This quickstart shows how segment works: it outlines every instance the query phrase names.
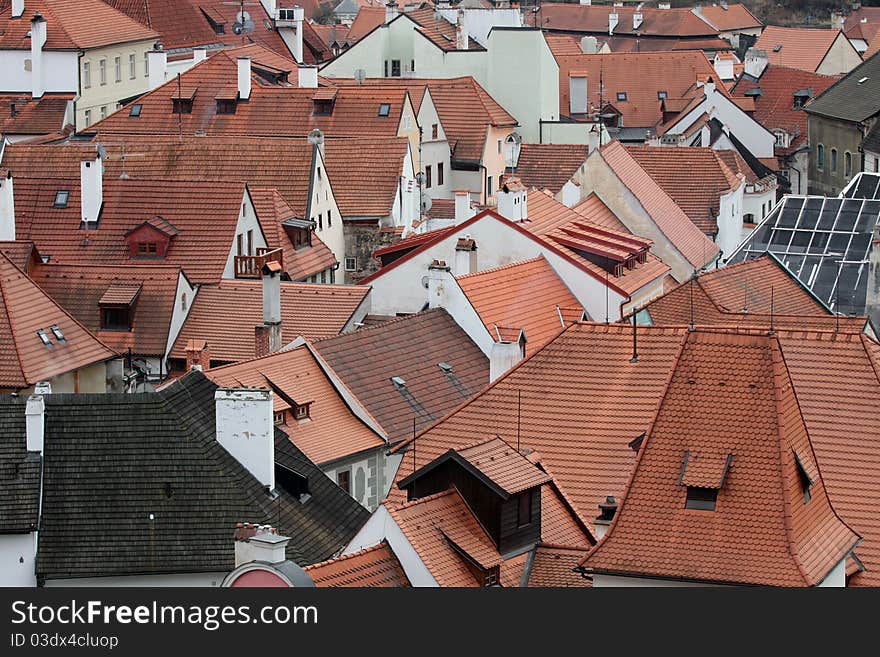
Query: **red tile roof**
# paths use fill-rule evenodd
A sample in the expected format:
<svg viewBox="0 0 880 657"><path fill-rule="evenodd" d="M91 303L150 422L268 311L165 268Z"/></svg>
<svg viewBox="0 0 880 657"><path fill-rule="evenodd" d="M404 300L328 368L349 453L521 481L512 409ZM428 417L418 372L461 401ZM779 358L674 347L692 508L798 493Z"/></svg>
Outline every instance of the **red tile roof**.
<svg viewBox="0 0 880 657"><path fill-rule="evenodd" d="M121 353L130 348L135 355L165 356L170 336L172 315L177 302L176 293L181 270L177 266L161 264L53 264L38 264L31 276L45 293L109 346ZM131 316L131 331L102 331L100 302L107 302L107 293L121 285L137 293Z"/></svg>
<svg viewBox="0 0 880 657"><path fill-rule="evenodd" d="M766 51L769 64L784 66L815 73L837 38L842 32L838 29L797 28L768 25L754 44L754 48Z"/></svg>
<svg viewBox="0 0 880 657"><path fill-rule="evenodd" d="M110 45L158 38L158 33L145 27L99 0L26 0L23 16L14 20L11 16L11 2L5 2L0 11L0 49L21 49L30 50L30 21L36 13L40 13L47 21L45 50L69 50L97 48Z"/></svg>
<svg viewBox="0 0 880 657"><path fill-rule="evenodd" d="M254 327L262 324L262 281L224 280L218 284L201 286L187 318L170 353L171 358L185 359L185 346L189 339L207 340L212 360L229 363L253 358L255 351ZM317 338L339 334L351 320L369 292L367 286L327 285L281 282L282 337L285 345L298 337Z"/></svg>
<svg viewBox="0 0 880 657"><path fill-rule="evenodd" d="M325 49L329 52L331 46L335 43L340 45L353 42L350 35L351 26L343 24L320 24L307 21L312 31L321 41ZM330 53L331 58L333 53Z"/></svg>
<svg viewBox="0 0 880 657"><path fill-rule="evenodd" d="M744 184L715 149L708 147L687 147L673 148L658 146L628 146L627 151L635 160L687 215L700 230L709 236L718 232L717 219L721 197Z"/></svg>
<svg viewBox="0 0 880 657"><path fill-rule="evenodd" d="M366 137L360 138L325 140L325 164L333 189L333 195L344 218L365 217L385 217L390 215L396 198L401 176L404 175L404 163L409 150L409 140L404 137Z"/></svg>
<svg viewBox="0 0 880 657"><path fill-rule="evenodd" d="M559 192L585 162L588 148L584 145L550 144L525 144L521 146L516 168L516 174L527 187L544 188L548 189L555 194Z"/></svg>
<svg viewBox="0 0 880 657"><path fill-rule="evenodd" d="M563 327L559 308L577 308L583 311L579 302L543 257L533 259L458 277L456 280L489 332L494 335L494 326L506 326L524 329L527 341L526 354L534 353L562 331Z"/></svg>
<svg viewBox="0 0 880 657"><path fill-rule="evenodd" d="M642 448L626 493L607 535L583 562L591 571L702 581L781 586L818 585L858 542L860 537L841 520L830 503L778 341L774 336L690 333L686 341ZM718 489L715 511L686 509L687 487ZM812 481L809 501L805 500L798 471L799 461ZM699 471L691 474L693 458Z"/></svg>
<svg viewBox="0 0 880 657"><path fill-rule="evenodd" d="M759 88L762 94L754 99L754 118L769 130L782 129L794 136L788 149L775 146L777 155L789 154L807 141L807 115L803 109L794 108L794 93L803 89L812 89L813 97L817 97L836 81L840 76L828 76L772 64L768 64L758 81L742 76L731 90L735 97L743 98L748 91Z"/></svg>
<svg viewBox="0 0 880 657"><path fill-rule="evenodd" d="M53 263L87 263L107 265L130 261L125 236L129 231L159 216L180 231L172 240L163 262L183 268L194 283L215 282L221 278L234 242L241 205L246 189L245 183L189 182L161 180L128 180L110 179L105 175L103 183L103 206L98 229L81 229L80 179L15 177L16 229L18 238L34 241L42 255L50 257ZM66 208L52 207L58 190L70 191Z"/></svg>
<svg viewBox="0 0 880 657"><path fill-rule="evenodd" d="M17 240L15 241L0 241L0 251L10 259L14 265L30 276L34 266L41 262L39 254L33 242L26 240Z"/></svg>
<svg viewBox="0 0 880 657"><path fill-rule="evenodd" d="M385 7L361 7L356 16L349 29L347 37L353 43L361 39L385 22Z"/></svg>
<svg viewBox="0 0 880 657"><path fill-rule="evenodd" d="M589 549L582 547L570 547L547 544L539 544L535 550L531 567L528 574L527 587L589 587L593 584L574 570L587 555Z"/></svg>
<svg viewBox="0 0 880 657"><path fill-rule="evenodd" d="M422 35L443 51L456 51L456 25L437 15L434 8L426 7L406 12L401 15L407 17L420 26L416 31ZM485 51L485 48L474 39L470 38L468 44L468 51Z"/></svg>
<svg viewBox="0 0 880 657"><path fill-rule="evenodd" d="M612 11L618 13L619 21L613 32L624 34L638 34L643 37L664 36L689 37L717 35L720 30L701 19L689 8L662 9L650 7L645 7L598 5L572 5L549 3L542 7L541 15L544 29L571 32L608 34L609 22L608 16ZM633 29L633 14L637 11L643 14L643 22L636 30ZM752 27L756 21L746 10L747 17L743 16L743 27Z"/></svg>
<svg viewBox="0 0 880 657"><path fill-rule="evenodd" d="M622 125L626 127L653 127L661 123L663 116L659 92L666 92L668 99L694 98L702 93L696 85L697 80L717 76L713 66L701 51L682 51L678 52L647 52L567 56L557 57L559 65L560 103L560 114L567 117L570 113L569 94L569 75L570 71L587 72L588 102L592 112L610 104L622 114ZM626 94L626 101L617 101L618 92ZM721 93L728 94L722 84L717 88ZM600 75L602 80L603 89L600 95Z"/></svg>
<svg viewBox="0 0 880 657"><path fill-rule="evenodd" d="M353 414L346 402L336 390L307 346L303 346L264 357L206 371L205 375L220 386L268 387L276 391L274 398L274 413L286 411L292 408L284 396L299 404L310 403L308 421L300 421L290 418L280 427L309 459L319 465L378 448L386 444L384 440ZM207 347L213 358L215 354L210 340Z"/></svg>
<svg viewBox="0 0 880 657"><path fill-rule="evenodd" d="M398 559L387 543L383 541L375 546L305 567L305 570L319 588L328 587L364 588L385 587L407 587L411 585Z"/></svg>
<svg viewBox="0 0 880 657"><path fill-rule="evenodd" d="M73 100L73 94L46 94L38 99L33 99L29 94L15 93L2 93L0 97L0 129L0 135L42 135L60 132L71 128L71 124L64 121L69 101Z"/></svg>
<svg viewBox="0 0 880 657"><path fill-rule="evenodd" d="M700 268L715 258L719 251L718 247L707 237L700 230L676 203L651 177L638 163L620 142L613 141L600 149L598 153L612 169L621 181L636 197L661 231L675 248L696 268Z"/></svg>
<svg viewBox="0 0 880 657"><path fill-rule="evenodd" d="M445 310L435 309L380 324L376 326L315 342L313 347L383 427L393 444L412 435L415 420L417 430L432 423L483 388L488 383L489 361ZM401 377L405 383L405 390L398 390L391 377ZM441 362L453 366L448 375L439 366Z"/></svg>
<svg viewBox="0 0 880 657"><path fill-rule="evenodd" d="M591 223L601 227L620 232L625 234L630 232L627 228L593 191L578 204L570 208L575 212Z"/></svg>
<svg viewBox="0 0 880 657"><path fill-rule="evenodd" d="M540 486L550 481L550 477L527 459L524 455L499 438L494 438L451 452L462 459L506 496L510 497L526 490Z"/></svg>
<svg viewBox="0 0 880 657"><path fill-rule="evenodd" d="M230 23L227 35L217 35L205 16L195 3L183 0L102 0L107 4L144 26L153 29L160 35L163 46L166 50L218 44L233 37L240 44L240 38L233 34Z"/></svg>
<svg viewBox="0 0 880 657"><path fill-rule="evenodd" d="M100 341L51 299L4 254L0 251L0 388L15 390L25 388L40 381L114 358L116 353ZM52 345L46 345L36 333L44 330ZM58 339L51 329L55 324L64 336L64 340Z"/></svg>
<svg viewBox="0 0 880 657"><path fill-rule="evenodd" d="M722 31L740 30L751 28L762 28L763 24L748 8L745 4L737 3L733 4L702 4L699 9L699 15L711 25Z"/></svg>

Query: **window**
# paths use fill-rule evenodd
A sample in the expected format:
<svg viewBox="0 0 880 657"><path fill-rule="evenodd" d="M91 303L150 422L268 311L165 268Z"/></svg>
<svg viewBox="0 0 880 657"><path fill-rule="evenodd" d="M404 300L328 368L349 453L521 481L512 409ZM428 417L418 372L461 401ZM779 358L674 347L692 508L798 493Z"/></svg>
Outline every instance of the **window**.
<svg viewBox="0 0 880 657"><path fill-rule="evenodd" d="M133 53L129 55L129 75L130 79L136 79L136 55Z"/></svg>
<svg viewBox="0 0 880 657"><path fill-rule="evenodd" d="M625 92L617 92L616 97L618 102L619 101L626 101L627 99L627 93Z"/></svg>
<svg viewBox="0 0 880 657"><path fill-rule="evenodd" d="M444 168L443 163L437 163L437 185L441 187L444 183Z"/></svg>
<svg viewBox="0 0 880 657"><path fill-rule="evenodd" d="M745 214L743 217L743 223L747 225L753 225L756 223L754 214L748 213L750 214Z"/></svg>
<svg viewBox="0 0 880 657"><path fill-rule="evenodd" d="M181 311L185 312L187 309L187 296L185 292L181 294Z"/></svg>
<svg viewBox="0 0 880 657"><path fill-rule="evenodd" d="M433 140L437 140L438 138L438 124L434 123L436 124L432 124L431 133L431 139Z"/></svg>
<svg viewBox="0 0 880 657"><path fill-rule="evenodd" d="M103 86L107 84L106 71L106 59L103 58L99 60L99 84Z"/></svg>
<svg viewBox="0 0 880 657"><path fill-rule="evenodd" d="M52 342L48 335L44 329L38 329L36 332L38 336L42 343L46 346L52 346Z"/></svg>
<svg viewBox="0 0 880 657"><path fill-rule="evenodd" d="M149 61L148 54L146 51L144 54L144 76L147 77L149 76Z"/></svg>
<svg viewBox="0 0 880 657"><path fill-rule="evenodd" d="M831 150L831 169L832 173L837 173L837 149L833 148Z"/></svg>
<svg viewBox="0 0 880 657"><path fill-rule="evenodd" d="M345 271L356 271L357 267L357 259L352 257L346 257L344 261L344 265Z"/></svg>
<svg viewBox="0 0 880 657"><path fill-rule="evenodd" d="M216 113L222 115L236 114L237 105L237 101L230 99L216 99ZM191 104L189 113L191 112Z"/></svg>
<svg viewBox="0 0 880 657"><path fill-rule="evenodd" d="M319 181L322 180L322 176L321 167L317 167L317 178Z"/></svg>
<svg viewBox="0 0 880 657"><path fill-rule="evenodd" d="M107 114L107 106L101 106L100 111L100 118L102 119L106 118Z"/></svg>
<svg viewBox="0 0 880 657"><path fill-rule="evenodd" d="M381 104L380 103L378 116L383 117L388 117L390 113L390 104L383 104L385 103Z"/></svg>
<svg viewBox="0 0 880 657"><path fill-rule="evenodd" d="M714 511L716 506L717 496L717 489L688 486L685 509L703 510Z"/></svg>
<svg viewBox="0 0 880 657"><path fill-rule="evenodd" d="M518 514L517 527L523 527L531 524L532 491L528 491L520 495L518 499Z"/></svg>
<svg viewBox="0 0 880 657"><path fill-rule="evenodd" d="M658 90L657 97L658 95L658 100L664 100L668 97L667 91L663 90L659 91Z"/></svg>
<svg viewBox="0 0 880 657"><path fill-rule="evenodd" d="M326 283L326 271L322 271L320 274L320 280L322 284Z"/></svg>
<svg viewBox="0 0 880 657"><path fill-rule="evenodd" d="M488 176L487 181L487 196L491 196L493 193L493 185L492 176Z"/></svg>
<svg viewBox="0 0 880 657"><path fill-rule="evenodd" d="M415 68L415 61L413 58L411 61L411 71L414 73L416 69Z"/></svg>
<svg viewBox="0 0 880 657"><path fill-rule="evenodd" d="M247 254L253 256L254 254L253 232L252 228L247 231Z"/></svg>
<svg viewBox="0 0 880 657"><path fill-rule="evenodd" d="M115 82L120 83L122 80L122 70L121 57L117 56L114 60L115 72Z"/></svg>
<svg viewBox="0 0 880 657"><path fill-rule="evenodd" d="M303 404L301 405L297 405L293 408L293 412L294 418L298 421L305 420L310 418L310 404Z"/></svg>
<svg viewBox="0 0 880 657"><path fill-rule="evenodd" d="M50 325L50 330L58 341L62 342L66 340L64 335L60 328L57 324Z"/></svg>
<svg viewBox="0 0 880 657"><path fill-rule="evenodd" d="M238 234L236 239L237 245L237 256L243 256L244 254L243 245L244 247L243 240L243 234Z"/></svg>
<svg viewBox="0 0 880 657"><path fill-rule="evenodd" d="M432 184L432 169L431 165L425 165L425 188L431 188Z"/></svg>
<svg viewBox="0 0 880 657"><path fill-rule="evenodd" d="M53 206L53 207L58 208L66 208L68 204L69 196L69 190L60 190L56 192L55 200Z"/></svg>
<svg viewBox="0 0 880 657"><path fill-rule="evenodd" d="M502 153L502 140L498 139L500 140L497 140L497 153L500 154Z"/></svg>
<svg viewBox="0 0 880 657"><path fill-rule="evenodd" d="M91 87L90 62L85 60L83 63L82 80L83 88L87 89Z"/></svg>
<svg viewBox="0 0 880 657"><path fill-rule="evenodd" d="M391 60L391 77L401 77L401 64L400 60Z"/></svg>
<svg viewBox="0 0 880 657"><path fill-rule="evenodd" d="M350 471L346 470L347 471L341 471L337 473L337 483L346 493L350 493Z"/></svg>
<svg viewBox="0 0 880 657"><path fill-rule="evenodd" d="M129 308L105 308L101 308L101 330L115 330L126 331L130 330L130 321Z"/></svg>
<svg viewBox="0 0 880 657"><path fill-rule="evenodd" d="M158 251L156 242L142 242L138 244L138 255L145 257L153 256L157 255Z"/></svg>
<svg viewBox="0 0 880 657"><path fill-rule="evenodd" d="M388 60L385 60L384 63L384 77L388 77L389 75L388 64Z"/></svg>
<svg viewBox="0 0 880 657"><path fill-rule="evenodd" d="M820 170L824 169L825 151L823 144L818 144L817 149L817 168Z"/></svg>
<svg viewBox="0 0 880 657"><path fill-rule="evenodd" d="M329 209L327 212L327 224L328 228L332 227L331 211Z"/></svg>
<svg viewBox="0 0 880 657"><path fill-rule="evenodd" d="M811 498L810 489L813 483L813 480L807 472L801 460L796 452L793 453L805 503L809 502Z"/></svg>
<svg viewBox="0 0 880 657"><path fill-rule="evenodd" d="M192 114L193 98L172 98L172 114ZM218 113L222 113L220 109L218 106Z"/></svg>
<svg viewBox="0 0 880 657"><path fill-rule="evenodd" d="M484 571L484 587L490 587L498 585L499 581L500 566L494 566L489 568Z"/></svg>
<svg viewBox="0 0 880 657"><path fill-rule="evenodd" d="M844 169L845 169L844 173L846 177L852 176L852 154L846 150L844 158Z"/></svg>
<svg viewBox="0 0 880 657"><path fill-rule="evenodd" d="M85 110L84 115L84 119L86 126L91 125L92 121L91 112L91 110Z"/></svg>
<svg viewBox="0 0 880 657"><path fill-rule="evenodd" d="M274 414L274 425L280 425L284 424L285 420L285 411L280 411L275 413Z"/></svg>
<svg viewBox="0 0 880 657"><path fill-rule="evenodd" d="M318 216L318 228L319 230L323 230L323 213L319 213Z"/></svg>

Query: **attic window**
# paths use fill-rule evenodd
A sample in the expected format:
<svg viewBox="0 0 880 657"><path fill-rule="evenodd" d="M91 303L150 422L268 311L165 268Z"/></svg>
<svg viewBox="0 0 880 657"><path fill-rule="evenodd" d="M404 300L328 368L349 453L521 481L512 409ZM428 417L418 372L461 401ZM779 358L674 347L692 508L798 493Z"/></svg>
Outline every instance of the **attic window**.
<svg viewBox="0 0 880 657"><path fill-rule="evenodd" d="M661 91L658 91L658 100L663 100L667 98L668 96L667 91Z"/></svg>
<svg viewBox="0 0 880 657"><path fill-rule="evenodd" d="M48 335L44 329L38 329L36 332L39 338L45 346L52 346L52 342Z"/></svg>
<svg viewBox="0 0 880 657"><path fill-rule="evenodd" d="M141 113L142 105L140 104L135 104L131 106L129 117L135 117L135 118L139 117Z"/></svg>
<svg viewBox="0 0 880 657"><path fill-rule="evenodd" d="M56 194L53 206L55 208L66 208L68 204L69 194L69 190L58 190Z"/></svg>
<svg viewBox="0 0 880 657"><path fill-rule="evenodd" d="M806 470L800 458L797 453L793 451L795 461L802 490L805 503L810 501L811 497L810 489L814 482Z"/></svg>
<svg viewBox="0 0 880 657"><path fill-rule="evenodd" d="M317 98L313 100L314 108L314 115L328 115L332 114L334 102L332 99L317 99Z"/></svg>
<svg viewBox="0 0 880 657"><path fill-rule="evenodd" d="M388 117L390 114L390 104L385 103L381 104L380 103L378 116L383 117Z"/></svg>
<svg viewBox="0 0 880 657"><path fill-rule="evenodd" d="M283 425L285 421L285 411L274 412L274 425Z"/></svg>
<svg viewBox="0 0 880 657"><path fill-rule="evenodd" d="M627 99L627 93L625 92L617 92L616 97L618 102L619 101L626 101Z"/></svg>
<svg viewBox="0 0 880 657"><path fill-rule="evenodd" d="M237 99L220 98L216 98L216 113L222 115L230 115L236 113L237 103Z"/></svg>
<svg viewBox="0 0 880 657"><path fill-rule="evenodd" d="M49 327L52 333L59 342L65 341L66 339L63 333L60 328L57 324L54 324Z"/></svg>
<svg viewBox="0 0 880 657"><path fill-rule="evenodd" d="M293 414L295 420L300 421L310 419L310 410L311 402L308 403L295 405L292 410Z"/></svg>
<svg viewBox="0 0 880 657"><path fill-rule="evenodd" d="M688 509L714 511L716 507L718 489L712 488L705 488L692 486L688 486L685 508Z"/></svg>

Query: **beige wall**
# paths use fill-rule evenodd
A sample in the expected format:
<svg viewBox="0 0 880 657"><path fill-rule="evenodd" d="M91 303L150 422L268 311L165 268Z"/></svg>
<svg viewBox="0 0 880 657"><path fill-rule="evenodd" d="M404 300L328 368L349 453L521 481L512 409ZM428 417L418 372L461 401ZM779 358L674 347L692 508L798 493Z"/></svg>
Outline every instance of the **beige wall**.
<svg viewBox="0 0 880 657"><path fill-rule="evenodd" d="M834 75L847 73L860 64L862 59L847 38L841 32L815 72L826 75Z"/></svg>
<svg viewBox="0 0 880 657"><path fill-rule="evenodd" d="M409 140L411 153L414 159L414 171L421 171L421 165L419 153L420 139L420 133L418 120L411 101L407 95L407 100L403 106L397 137L405 137Z"/></svg>
<svg viewBox="0 0 880 657"><path fill-rule="evenodd" d="M486 168L486 176L492 176L492 196L487 198L488 205L494 205L496 201L495 196L498 190L500 177L505 172L505 140L515 129L511 127L498 127L488 126L487 137L481 161ZM500 141L501 147L497 147Z"/></svg>
<svg viewBox="0 0 880 657"><path fill-rule="evenodd" d="M80 98L77 103L76 116L76 126L79 131L101 119L101 109L106 108L107 116L117 109L119 101L148 91L148 79L145 61L145 53L153 48L154 39L144 41L132 42L88 50L84 52L79 62ZM101 84L100 61L106 60L106 84ZM135 55L135 77L131 76L129 55ZM120 79L117 83L115 63L116 57L120 58ZM90 86L86 87L85 66L88 62ZM86 111L90 112L90 121L86 121Z"/></svg>

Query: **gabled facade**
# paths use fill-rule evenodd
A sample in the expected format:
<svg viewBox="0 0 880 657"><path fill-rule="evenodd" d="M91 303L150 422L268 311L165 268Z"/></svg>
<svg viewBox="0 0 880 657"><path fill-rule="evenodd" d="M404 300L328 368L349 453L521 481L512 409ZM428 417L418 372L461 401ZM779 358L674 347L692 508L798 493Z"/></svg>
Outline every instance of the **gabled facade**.
<svg viewBox="0 0 880 657"><path fill-rule="evenodd" d="M846 74L861 63L861 57L851 42L840 29L812 29L784 27L772 25L766 27L753 47L758 50L765 51L771 64L785 66L823 75L835 75Z"/></svg>

